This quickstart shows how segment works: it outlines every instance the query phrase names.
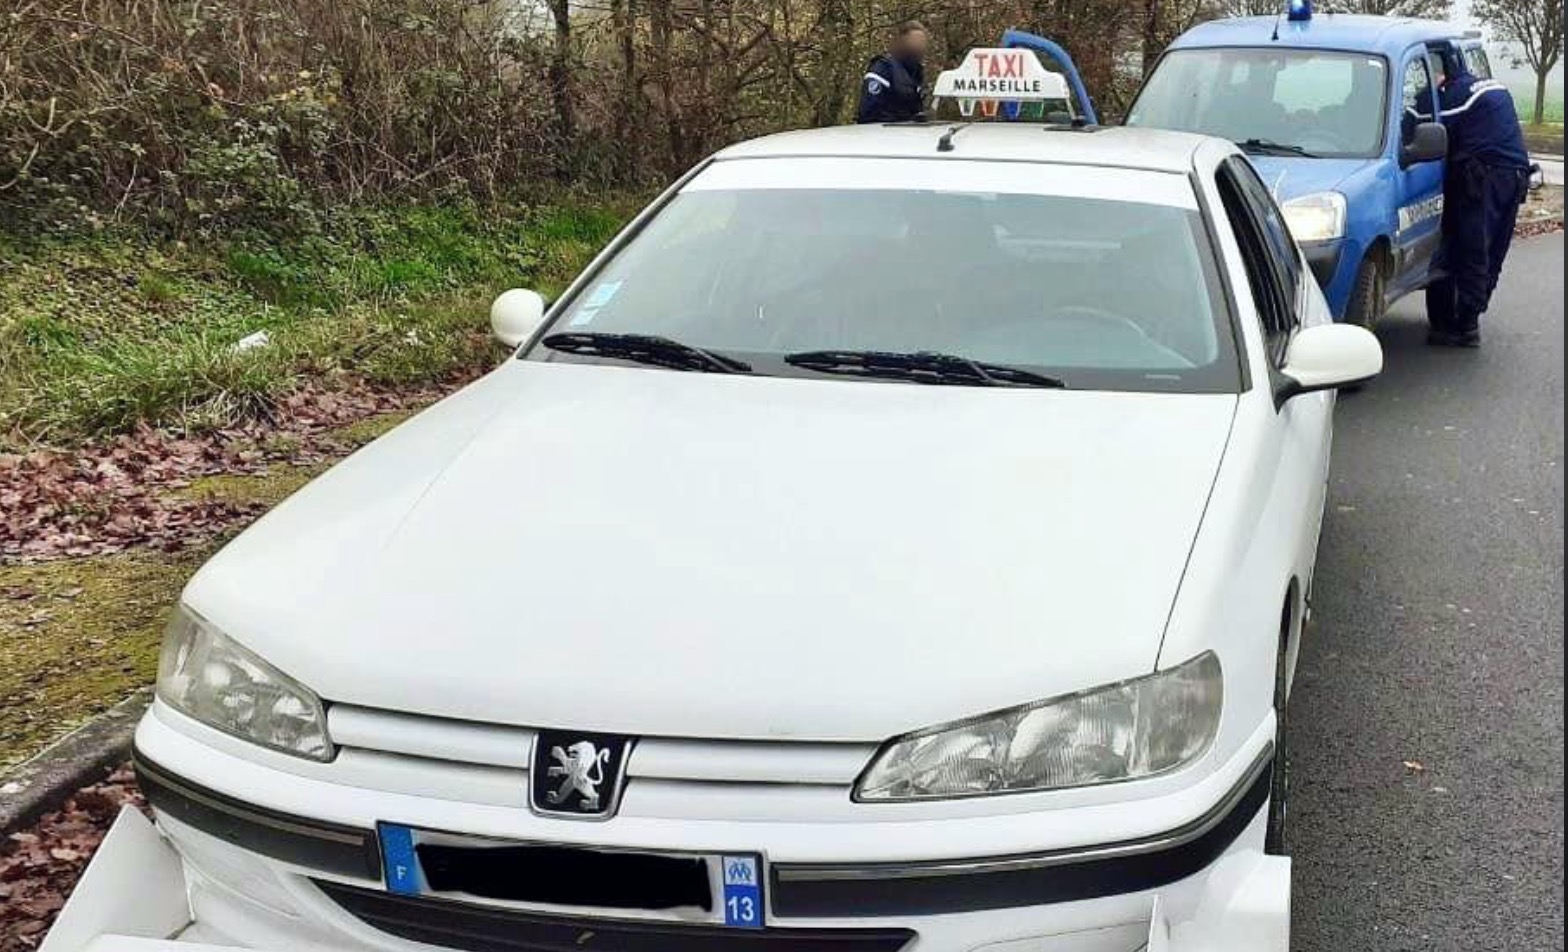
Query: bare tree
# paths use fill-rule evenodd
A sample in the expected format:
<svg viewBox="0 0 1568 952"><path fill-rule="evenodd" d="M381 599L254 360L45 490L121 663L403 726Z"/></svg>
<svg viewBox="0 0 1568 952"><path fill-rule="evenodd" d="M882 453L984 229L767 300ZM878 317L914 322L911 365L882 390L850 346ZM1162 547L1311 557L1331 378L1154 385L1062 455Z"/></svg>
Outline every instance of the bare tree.
<svg viewBox="0 0 1568 952"><path fill-rule="evenodd" d="M1284 14L1284 4L1278 0L1221 0L1218 6L1218 11L1221 15L1231 17L1273 15Z"/></svg>
<svg viewBox="0 0 1568 952"><path fill-rule="evenodd" d="M1522 58L1537 78L1532 122L1539 125L1544 120L1544 103L1548 76L1561 59L1564 46L1564 13L1563 0L1476 0L1473 10L1477 18L1493 27L1499 38L1517 43L1522 49Z"/></svg>
<svg viewBox="0 0 1568 952"><path fill-rule="evenodd" d="M556 114L557 132L563 154L569 156L575 135L575 112L572 97L572 14L567 0L548 0L554 31L554 39L549 76L549 83Z"/></svg>
<svg viewBox="0 0 1568 952"><path fill-rule="evenodd" d="M1434 19L1447 19L1451 12L1452 0L1348 0L1348 2L1333 3L1332 8L1344 12L1351 12L1396 17L1412 17Z"/></svg>

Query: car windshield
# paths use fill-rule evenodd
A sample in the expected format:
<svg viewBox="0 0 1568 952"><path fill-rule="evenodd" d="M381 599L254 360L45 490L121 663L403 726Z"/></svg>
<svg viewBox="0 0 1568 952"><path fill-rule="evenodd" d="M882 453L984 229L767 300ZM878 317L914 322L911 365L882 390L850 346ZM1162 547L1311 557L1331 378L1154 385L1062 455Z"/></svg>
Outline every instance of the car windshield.
<svg viewBox="0 0 1568 952"><path fill-rule="evenodd" d="M819 352L937 353L1050 375L1071 388L1234 393L1240 373L1203 223L1186 176L1026 163L844 159L718 161L666 204L613 258L579 284L527 359L616 362L618 354L568 352L566 335L648 335L744 361L754 373L814 377L833 372Z"/></svg>
<svg viewBox="0 0 1568 952"><path fill-rule="evenodd" d="M1380 56L1305 50L1255 49L1192 49L1172 51L1163 58L1128 115L1127 124L1201 133L1233 140L1293 147L1318 157L1369 157L1378 153L1382 145L1388 90L1386 62Z"/></svg>

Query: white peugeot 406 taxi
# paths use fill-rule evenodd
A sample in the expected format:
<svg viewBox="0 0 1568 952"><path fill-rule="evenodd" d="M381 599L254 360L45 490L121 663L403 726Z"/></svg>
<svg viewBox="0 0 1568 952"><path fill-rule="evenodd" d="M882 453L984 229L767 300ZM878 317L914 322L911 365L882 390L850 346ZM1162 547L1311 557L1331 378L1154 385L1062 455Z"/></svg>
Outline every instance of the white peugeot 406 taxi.
<svg viewBox="0 0 1568 952"><path fill-rule="evenodd" d="M155 703L135 735L135 764L158 825L124 814L48 940L47 950L172 950L188 943L270 950L718 952L1080 952L1284 950L1288 945L1289 861L1283 855L1286 702L1310 590L1328 472L1334 388L1370 379L1382 366L1374 337L1334 323L1267 190L1232 144L1147 130L960 121L786 134L728 148L689 174L633 222L548 311L530 291L507 292L492 317L516 357L358 453L256 523L191 580L166 638ZM1007 94L1026 99L1044 85L1032 53L1024 65L968 62L948 82L1002 68Z"/></svg>

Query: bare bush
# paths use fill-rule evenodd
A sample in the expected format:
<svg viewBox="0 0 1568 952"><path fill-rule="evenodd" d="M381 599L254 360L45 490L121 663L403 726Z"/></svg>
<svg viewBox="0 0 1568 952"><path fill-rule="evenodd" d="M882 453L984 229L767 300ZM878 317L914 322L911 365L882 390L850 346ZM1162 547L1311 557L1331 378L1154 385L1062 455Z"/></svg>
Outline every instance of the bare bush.
<svg viewBox="0 0 1568 952"><path fill-rule="evenodd" d="M893 23L916 15L932 25L938 61L953 61L970 45L993 42L1008 25L1050 34L1073 51L1094 95L1116 112L1135 86L1145 60L1179 30L1210 13L1210 0L534 0L5 0L0 16L0 224L55 228L99 227L122 218L174 233L233 228L308 229L330 204L457 191L483 198L548 179L641 184L664 179L725 142L782 128L840 122L850 113L859 77Z"/></svg>

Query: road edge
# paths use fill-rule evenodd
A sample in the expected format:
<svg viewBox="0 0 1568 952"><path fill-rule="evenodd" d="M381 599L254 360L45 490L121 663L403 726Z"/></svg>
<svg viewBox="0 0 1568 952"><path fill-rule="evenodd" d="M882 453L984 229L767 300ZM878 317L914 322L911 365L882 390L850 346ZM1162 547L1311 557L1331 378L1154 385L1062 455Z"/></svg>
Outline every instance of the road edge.
<svg viewBox="0 0 1568 952"><path fill-rule="evenodd" d="M30 759L0 774L0 837L33 823L45 813L58 808L73 794L128 758L136 724L152 700L152 690L145 687L74 730Z"/></svg>

